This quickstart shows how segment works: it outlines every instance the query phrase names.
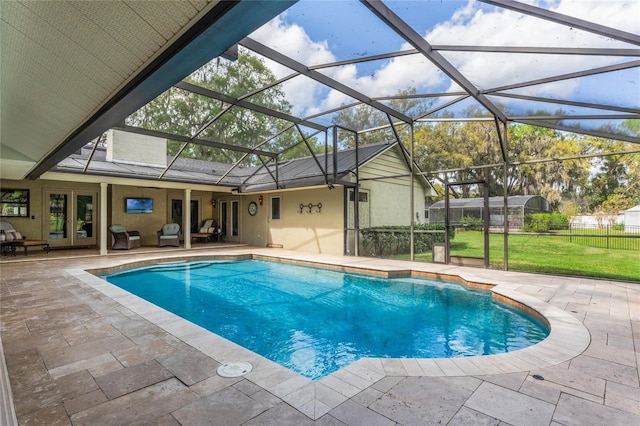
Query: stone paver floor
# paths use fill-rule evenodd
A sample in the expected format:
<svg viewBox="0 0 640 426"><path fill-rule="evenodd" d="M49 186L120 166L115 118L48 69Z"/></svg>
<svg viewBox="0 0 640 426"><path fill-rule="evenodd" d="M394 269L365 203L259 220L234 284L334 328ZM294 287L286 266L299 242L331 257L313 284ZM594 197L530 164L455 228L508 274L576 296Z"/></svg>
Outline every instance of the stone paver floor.
<svg viewBox="0 0 640 426"><path fill-rule="evenodd" d="M126 263L187 256L185 251L142 252L116 256L64 258L30 256L30 260L3 261L0 268L0 335L18 423L50 425L308 425L604 425L640 425L640 284L476 269L362 258L309 255L273 249L228 248L198 250L197 255L250 253L388 271L413 269L447 275L459 275L475 283L495 283L500 294L521 301L553 318L550 341L504 357L499 356L449 360L361 360L315 383L89 275L84 269L111 267ZM242 359L253 363L254 371L241 378L222 378L215 373L222 361Z"/></svg>

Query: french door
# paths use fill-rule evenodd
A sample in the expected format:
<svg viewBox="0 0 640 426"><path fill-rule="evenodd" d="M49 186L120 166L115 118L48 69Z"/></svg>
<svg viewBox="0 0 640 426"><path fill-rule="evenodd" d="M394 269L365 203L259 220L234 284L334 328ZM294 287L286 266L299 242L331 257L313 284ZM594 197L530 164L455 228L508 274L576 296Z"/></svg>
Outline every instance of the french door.
<svg viewBox="0 0 640 426"><path fill-rule="evenodd" d="M239 241L240 235L239 237L240 232L239 227L240 223L239 208L239 200L226 200L220 202L220 225L225 241L231 242L235 242Z"/></svg>
<svg viewBox="0 0 640 426"><path fill-rule="evenodd" d="M97 245L97 225L95 219L97 192L68 190L45 190L45 203L43 203L43 235L52 247L87 246Z"/></svg>
<svg viewBox="0 0 640 426"><path fill-rule="evenodd" d="M180 225L182 232L184 232L183 213L182 209L183 199L171 199L171 221ZM197 233L200 227L199 214L199 199L192 199L190 203L190 229L191 233Z"/></svg>

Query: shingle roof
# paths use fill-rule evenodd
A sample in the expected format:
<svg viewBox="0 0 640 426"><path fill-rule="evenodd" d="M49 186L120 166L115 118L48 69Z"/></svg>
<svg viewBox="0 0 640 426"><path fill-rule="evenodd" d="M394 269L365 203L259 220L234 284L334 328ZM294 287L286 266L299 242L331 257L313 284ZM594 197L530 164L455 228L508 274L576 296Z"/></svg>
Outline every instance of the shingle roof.
<svg viewBox="0 0 640 426"><path fill-rule="evenodd" d="M484 205L484 197L478 197L476 198L465 198L449 199L449 208L475 208L473 207L482 208ZM508 207L524 206L531 200L542 197L538 195L516 195L514 196L508 196ZM489 207L502 207L504 204L504 197L500 196L493 197L489 197ZM441 200L432 204L428 209L444 209L445 200Z"/></svg>
<svg viewBox="0 0 640 426"><path fill-rule="evenodd" d="M266 167L238 167L231 169L231 164L178 157L164 176L163 180L179 182L186 182L234 187L239 187L244 192L251 192L260 190L277 189L272 175L276 175L275 164L271 163ZM326 184L325 176L315 159L325 168L325 154L320 154L315 157L309 156L291 160L278 164L278 176L279 188L295 188ZM96 149L86 173L94 175L148 179L157 179L164 170L162 166L131 163L120 161L107 161L105 149ZM330 183L348 183L344 177L356 168L356 153L354 148L337 152L337 181L333 182L333 154L329 153L327 160L327 175ZM57 172L82 173L90 154L90 149L84 148L78 153L74 154L60 162L52 171ZM358 160L360 167L370 160L396 144L395 142L382 142L359 147ZM167 164L171 161L172 157L168 157ZM226 174L224 178L218 185L218 182Z"/></svg>

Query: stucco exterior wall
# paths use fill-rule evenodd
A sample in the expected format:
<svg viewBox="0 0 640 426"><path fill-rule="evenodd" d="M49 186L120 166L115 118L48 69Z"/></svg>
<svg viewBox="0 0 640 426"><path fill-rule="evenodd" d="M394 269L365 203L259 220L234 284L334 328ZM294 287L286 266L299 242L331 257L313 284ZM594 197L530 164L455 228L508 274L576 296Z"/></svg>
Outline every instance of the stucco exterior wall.
<svg viewBox="0 0 640 426"><path fill-rule="evenodd" d="M8 180L4 179L0 181L0 187L5 188L28 189L30 198L29 207L29 217L7 217L0 218L0 220L11 223L16 230L30 239L48 239L48 235L46 231L48 222L48 203L45 199L45 192L49 190L72 191L86 191L99 192L99 184L78 182L67 182L48 180Z"/></svg>
<svg viewBox="0 0 640 426"><path fill-rule="evenodd" d="M285 249L314 253L332 254L343 255L343 232L344 226L343 191L341 186L331 190L324 186L316 188L252 194L241 197L241 241L257 247L266 247L270 240L271 225L270 218L270 202L272 197L277 196L281 197L281 222L278 229L272 237L281 241L281 245ZM254 216L250 216L247 210L249 203L253 201L259 204L259 195L263 196L263 205L258 205L258 213ZM311 214L305 206L303 213L299 213L299 204L309 205L321 203L322 207L319 214L314 207Z"/></svg>
<svg viewBox="0 0 640 426"><path fill-rule="evenodd" d="M130 186L115 185L111 187L111 200L109 225L116 224L121 224L129 231L139 231L142 237L142 244L147 246L157 244L157 237L156 233L167 220L166 189L143 188ZM125 199L139 197L150 198L154 200L154 207L152 213L138 214L128 214L125 210Z"/></svg>
<svg viewBox="0 0 640 426"><path fill-rule="evenodd" d="M135 230L141 233L143 246L157 246L157 231L166 223L171 222L171 199L184 199L184 190L140 187L121 185L112 185L110 193L111 204L109 214L109 224L123 224L127 230ZM143 214L128 214L125 210L125 199L133 197L153 198L154 202L154 208L153 213ZM199 191L191 191L191 199L197 199L201 210L199 214L200 220L213 217L210 193ZM184 235L183 225L181 222L181 228Z"/></svg>
<svg viewBox="0 0 640 426"><path fill-rule="evenodd" d="M107 226L113 224L122 224L129 230L136 230L141 232L143 239L142 244L153 246L157 244L156 232L164 224L171 220L170 210L170 199L184 199L184 190L151 188L123 185L111 185L109 190L108 213L108 221ZM70 181L42 180L7 180L0 180L0 186L4 188L29 189L29 217L7 217L0 220L11 223L15 229L30 239L40 239L47 240L49 236L47 231L48 221L48 201L46 197L47 191L86 192L95 193L94 219L96 223L96 233L99 234L99 199L100 187L99 183L90 183ZM126 214L124 200L128 197L145 197L154 199L154 212L149 214ZM193 190L191 194L191 198L199 201L199 215L201 219L213 218L215 214L211 202L211 192Z"/></svg>

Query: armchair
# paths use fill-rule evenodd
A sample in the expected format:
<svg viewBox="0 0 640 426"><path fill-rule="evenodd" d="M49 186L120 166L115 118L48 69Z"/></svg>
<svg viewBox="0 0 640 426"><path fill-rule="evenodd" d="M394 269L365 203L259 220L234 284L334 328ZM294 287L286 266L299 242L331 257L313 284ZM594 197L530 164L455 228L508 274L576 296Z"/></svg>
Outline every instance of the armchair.
<svg viewBox="0 0 640 426"><path fill-rule="evenodd" d="M124 249L128 250L129 249L139 247L141 246L141 237L139 231L128 231L121 225L112 225L108 228L114 238L114 243L111 249Z"/></svg>
<svg viewBox="0 0 640 426"><path fill-rule="evenodd" d="M172 246L179 247L180 243L179 241L180 225L175 223L172 223L163 225L161 229L157 233L158 239L158 243L159 247Z"/></svg>

